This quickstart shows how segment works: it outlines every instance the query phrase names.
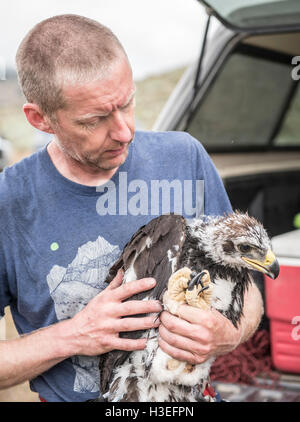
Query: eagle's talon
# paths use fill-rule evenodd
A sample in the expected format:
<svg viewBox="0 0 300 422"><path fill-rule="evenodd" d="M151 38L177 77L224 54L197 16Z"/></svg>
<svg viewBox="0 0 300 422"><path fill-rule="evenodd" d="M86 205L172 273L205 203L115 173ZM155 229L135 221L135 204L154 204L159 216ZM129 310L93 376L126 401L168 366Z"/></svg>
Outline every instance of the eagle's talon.
<svg viewBox="0 0 300 422"><path fill-rule="evenodd" d="M211 291L209 290L210 286L210 276L208 270L203 270L203 271L195 275L189 283L187 288L185 298L186 296L186 301L189 305L197 307L206 309L210 306L211 296Z"/></svg>
<svg viewBox="0 0 300 422"><path fill-rule="evenodd" d="M210 286L206 286L202 287L202 289L198 292L198 296L199 295L204 291L210 288L208 287Z"/></svg>
<svg viewBox="0 0 300 422"><path fill-rule="evenodd" d="M167 308L163 302L162 305L162 310L158 312L157 316L154 321L154 323L159 319L161 314L162 314L163 311L167 310Z"/></svg>
<svg viewBox="0 0 300 422"><path fill-rule="evenodd" d="M193 291L194 286L197 286L200 282L201 287L203 287L202 280L201 282L201 277L203 273L203 272L196 274L188 284L187 290L191 291L192 289Z"/></svg>
<svg viewBox="0 0 300 422"><path fill-rule="evenodd" d="M208 284L210 281L210 279L209 274L207 270L205 270L200 273L196 274L188 284L188 288L186 288L190 291L193 290L194 286L198 286L200 284L202 288L202 289L200 292L210 287L208 286L204 286L204 283ZM192 275L194 274L193 272Z"/></svg>
<svg viewBox="0 0 300 422"><path fill-rule="evenodd" d="M190 274L191 281L197 276L198 276L199 273L198 273L194 271L193 270Z"/></svg>
<svg viewBox="0 0 300 422"><path fill-rule="evenodd" d="M198 284L198 280L200 275L199 273L192 277L192 278L188 283L188 285L187 290L192 291L194 287Z"/></svg>

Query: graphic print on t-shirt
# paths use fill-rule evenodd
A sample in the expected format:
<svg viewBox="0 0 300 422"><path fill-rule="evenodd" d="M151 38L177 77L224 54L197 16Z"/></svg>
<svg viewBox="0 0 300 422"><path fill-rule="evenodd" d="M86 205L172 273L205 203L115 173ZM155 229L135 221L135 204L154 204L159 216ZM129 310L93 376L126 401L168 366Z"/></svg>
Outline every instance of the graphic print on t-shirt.
<svg viewBox="0 0 300 422"><path fill-rule="evenodd" d="M62 320L72 317L87 305L87 303L105 287L104 281L108 273L109 269L119 256L121 251L118 246L112 245L103 238L100 235L95 242L90 241L79 248L76 257L66 268L61 266L54 265L47 277L47 281L52 299L54 303L56 315L58 320ZM76 375L74 385L74 391L80 393L95 392L99 392L99 358L87 356L73 356L72 361Z"/></svg>

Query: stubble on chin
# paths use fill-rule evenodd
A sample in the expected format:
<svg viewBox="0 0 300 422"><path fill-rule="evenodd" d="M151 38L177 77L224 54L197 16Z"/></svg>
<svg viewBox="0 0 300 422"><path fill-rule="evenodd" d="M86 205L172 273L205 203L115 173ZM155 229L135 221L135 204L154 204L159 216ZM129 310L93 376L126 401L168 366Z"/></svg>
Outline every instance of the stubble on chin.
<svg viewBox="0 0 300 422"><path fill-rule="evenodd" d="M119 157L118 156L118 160L114 159L106 159L102 157L102 155L97 158L93 158L87 155L79 159L78 161L81 165L85 167L89 167L91 170L110 171L119 168L126 160L128 156L128 152L130 144L129 143L126 149L123 154Z"/></svg>
<svg viewBox="0 0 300 422"><path fill-rule="evenodd" d="M55 137L54 139L56 144L62 153L69 162L79 166L84 169L89 170L93 172L104 171L111 171L120 167L126 160L128 156L128 151L133 139L128 144L125 150L118 160L103 157L103 152L98 157L94 157L88 154L79 154L72 150L70 142L70 147L67 145L62 145L60 141Z"/></svg>

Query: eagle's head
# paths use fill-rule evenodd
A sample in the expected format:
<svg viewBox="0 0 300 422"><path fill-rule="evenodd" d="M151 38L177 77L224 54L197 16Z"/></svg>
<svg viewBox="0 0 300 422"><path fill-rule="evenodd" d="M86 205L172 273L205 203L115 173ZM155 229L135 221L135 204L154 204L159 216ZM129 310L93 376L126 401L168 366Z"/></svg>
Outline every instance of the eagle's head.
<svg viewBox="0 0 300 422"><path fill-rule="evenodd" d="M205 239L205 243L201 241L201 247L212 260L218 264L227 265L237 268L243 267L248 269L260 271L275 280L279 273L279 264L274 254L271 249L271 242L266 231L260 222L246 214L235 212L235 213L215 218L208 218L205 223L197 227L197 220L194 220L191 226L193 226L192 232L196 238L198 233L203 232L200 238Z"/></svg>

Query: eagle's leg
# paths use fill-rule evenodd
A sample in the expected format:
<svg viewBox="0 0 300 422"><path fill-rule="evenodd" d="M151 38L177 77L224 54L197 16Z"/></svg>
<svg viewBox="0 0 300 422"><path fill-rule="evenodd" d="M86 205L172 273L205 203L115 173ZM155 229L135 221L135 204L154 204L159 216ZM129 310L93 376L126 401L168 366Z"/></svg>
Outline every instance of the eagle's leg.
<svg viewBox="0 0 300 422"><path fill-rule="evenodd" d="M206 309L210 308L212 291L211 290L211 281L209 272L205 270L198 274L194 274L188 267L184 267L174 273L169 279L168 284L168 288L163 298L163 303L166 309L178 316L178 307L182 304L187 304L199 308Z"/></svg>
<svg viewBox="0 0 300 422"><path fill-rule="evenodd" d="M180 305L186 303L185 295L187 287L188 287L188 283L190 279L191 269L185 267L172 274L172 275L169 279L168 284L168 288L163 297L163 302L165 309L175 315L178 315L178 309Z"/></svg>
<svg viewBox="0 0 300 422"><path fill-rule="evenodd" d="M209 273L206 269L192 278L193 273L189 268L184 267L174 273L169 279L168 284L168 288L163 297L163 302L164 308L173 314L179 316L178 309L181 304L187 304L198 308L207 309L210 307L211 298L210 279ZM184 368L180 369L183 363L173 358L169 358L166 363L166 368L171 371L182 370L188 374L193 373L195 366L185 362Z"/></svg>
<svg viewBox="0 0 300 422"><path fill-rule="evenodd" d="M191 269L184 267L173 274L169 279L168 284L168 288L163 297L163 302L164 308L173 314L178 316L178 309L180 305L186 303L185 296L186 290L188 286L188 282L190 281ZM181 362L175 359L170 358L167 362L167 369L172 371L177 369L180 366Z"/></svg>
<svg viewBox="0 0 300 422"><path fill-rule="evenodd" d="M188 286L185 292L185 298L188 305L203 309L209 309L211 304L211 296L212 294L210 286L211 282L209 273L207 270L203 270L203 271L195 276L188 284Z"/></svg>
<svg viewBox="0 0 300 422"><path fill-rule="evenodd" d="M170 298L180 303L185 303L185 292L188 286L188 285L190 278L191 270L190 270L186 267L183 268L175 272L170 278L168 284L168 293Z"/></svg>
<svg viewBox="0 0 300 422"><path fill-rule="evenodd" d="M189 281L187 288L185 292L185 298L188 305L203 309L209 309L211 301L210 275L208 271L205 270L200 273L195 275L191 272L191 276L195 276ZM190 373L194 370L195 366L187 363L183 372Z"/></svg>

